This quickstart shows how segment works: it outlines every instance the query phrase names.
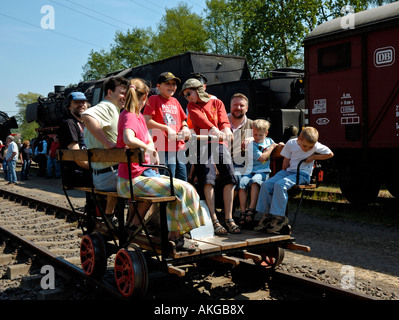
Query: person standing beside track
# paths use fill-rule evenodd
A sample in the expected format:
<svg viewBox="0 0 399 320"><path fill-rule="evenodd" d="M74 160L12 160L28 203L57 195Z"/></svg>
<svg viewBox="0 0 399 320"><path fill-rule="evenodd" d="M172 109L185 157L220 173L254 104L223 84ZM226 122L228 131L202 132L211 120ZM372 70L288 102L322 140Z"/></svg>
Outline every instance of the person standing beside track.
<svg viewBox="0 0 399 320"><path fill-rule="evenodd" d="M82 115L82 119L85 125L84 138L86 145L88 149L111 149L116 147L118 131L118 122L120 110L124 108L127 80L122 77L110 77L104 84L104 91L105 97L100 103L86 110ZM93 184L99 190L112 192L116 191L116 187L118 178L118 163L110 162L92 162L93 174ZM113 212L117 203L118 198L113 196L107 196L107 203L105 213L109 218L113 218Z"/></svg>
<svg viewBox="0 0 399 320"><path fill-rule="evenodd" d="M8 184L17 184L16 165L18 158L18 147L16 143L14 142L14 138L11 134L6 138L8 141L8 149L5 157L7 162L7 176Z"/></svg>
<svg viewBox="0 0 399 320"><path fill-rule="evenodd" d="M144 117L140 112L145 105L149 92L149 88L142 79L131 79L126 99L126 107L119 117L117 148L141 148L145 150L145 164L153 163L159 164L159 157L146 124ZM166 207L167 221L169 233L169 240L176 242L176 249L180 251L191 251L196 250L197 244L181 235L205 224L201 209L199 196L194 187L189 183L173 177L173 184L176 200L167 203ZM132 177L133 192L136 196L153 197L170 195L170 178L162 175L151 169L141 166L136 163L131 163L130 169L126 163L119 163L117 190L120 195L129 199L131 195L130 190L129 169ZM138 205L138 211L141 217L144 217L151 204L140 202ZM140 222L136 214L128 228L133 231L137 230Z"/></svg>

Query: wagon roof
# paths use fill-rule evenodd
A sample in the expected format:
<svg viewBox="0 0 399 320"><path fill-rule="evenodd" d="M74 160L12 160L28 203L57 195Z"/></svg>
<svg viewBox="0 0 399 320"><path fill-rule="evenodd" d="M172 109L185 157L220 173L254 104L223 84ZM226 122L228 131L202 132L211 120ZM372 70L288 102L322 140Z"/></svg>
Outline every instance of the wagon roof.
<svg viewBox="0 0 399 320"><path fill-rule="evenodd" d="M332 20L326 22L318 26L311 32L307 36L304 40L305 43L309 41L316 40L320 38L324 39L328 36L342 36L348 34L352 34L353 32L357 32L366 27L369 27L377 24L388 23L398 23L399 19L399 2L395 2L393 3L371 9L355 13L353 18L354 24L354 29L345 29L341 27L341 21L343 17L336 18Z"/></svg>

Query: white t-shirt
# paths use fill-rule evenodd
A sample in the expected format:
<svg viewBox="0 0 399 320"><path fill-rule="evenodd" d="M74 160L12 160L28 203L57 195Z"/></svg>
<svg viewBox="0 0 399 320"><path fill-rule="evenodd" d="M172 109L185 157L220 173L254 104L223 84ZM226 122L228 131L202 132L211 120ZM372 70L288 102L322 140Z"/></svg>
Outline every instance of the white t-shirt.
<svg viewBox="0 0 399 320"><path fill-rule="evenodd" d="M297 137L288 141L287 142L281 152L281 155L290 160L290 165L287 171L292 172L296 172L298 164L301 160L306 159L315 153L322 154L330 154L331 150L326 146L318 142L314 146L310 151L304 152L298 144ZM314 162L313 160L312 162L308 163L302 162L300 169L301 172L311 175L313 170Z"/></svg>
<svg viewBox="0 0 399 320"><path fill-rule="evenodd" d="M117 141L118 123L120 111L118 107L109 101L107 100L103 100L97 105L87 109L82 115L89 115L96 119L99 123L105 135L110 142L116 143ZM104 145L91 134L87 128L85 128L84 133L84 140L87 148L90 149L96 148L103 149L107 149ZM101 169L109 167L118 164L111 162L93 162L91 166L95 169Z"/></svg>
<svg viewBox="0 0 399 320"><path fill-rule="evenodd" d="M8 146L7 152L6 154L6 158L7 160L12 157L12 153L16 152L16 154L11 160L17 161L18 159L18 148L17 144L13 141L11 141Z"/></svg>

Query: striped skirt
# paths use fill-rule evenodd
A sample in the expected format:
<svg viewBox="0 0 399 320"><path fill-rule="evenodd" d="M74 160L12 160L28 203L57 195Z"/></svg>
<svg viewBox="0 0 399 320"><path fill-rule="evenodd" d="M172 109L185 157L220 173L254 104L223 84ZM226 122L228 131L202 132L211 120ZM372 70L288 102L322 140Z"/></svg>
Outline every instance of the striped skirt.
<svg viewBox="0 0 399 320"><path fill-rule="evenodd" d="M205 223L200 204L200 198L194 187L190 183L174 178L173 183L176 200L172 202L168 202L166 206L168 229L170 231L179 231L183 233L189 232L191 230L199 227ZM138 176L132 180L133 188L133 194L138 197L161 196L170 196L170 182L169 178L164 176L152 177ZM130 183L128 179L118 177L117 192L123 197L130 198Z"/></svg>

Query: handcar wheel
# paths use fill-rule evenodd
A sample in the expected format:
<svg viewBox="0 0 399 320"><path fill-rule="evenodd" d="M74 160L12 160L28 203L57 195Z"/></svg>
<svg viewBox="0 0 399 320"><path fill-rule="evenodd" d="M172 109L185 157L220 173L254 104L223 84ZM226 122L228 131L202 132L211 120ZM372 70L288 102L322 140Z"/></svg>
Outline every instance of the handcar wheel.
<svg viewBox="0 0 399 320"><path fill-rule="evenodd" d="M279 265L281 264L284 258L284 256L285 252L283 248L277 247L271 247L265 252L261 254L262 258L262 262L260 264L265 267L274 269Z"/></svg>
<svg viewBox="0 0 399 320"><path fill-rule="evenodd" d="M82 268L84 272L87 276L95 278L99 278L103 276L106 270L107 263L106 250L105 244L102 236L97 232L87 235L85 235L82 239L80 247L80 256Z"/></svg>
<svg viewBox="0 0 399 320"><path fill-rule="evenodd" d="M117 288L124 298L129 298L136 296L144 296L148 288L148 273L145 258L141 250L137 245L131 244L127 249L123 248L119 250L115 258L115 262L114 271Z"/></svg>

